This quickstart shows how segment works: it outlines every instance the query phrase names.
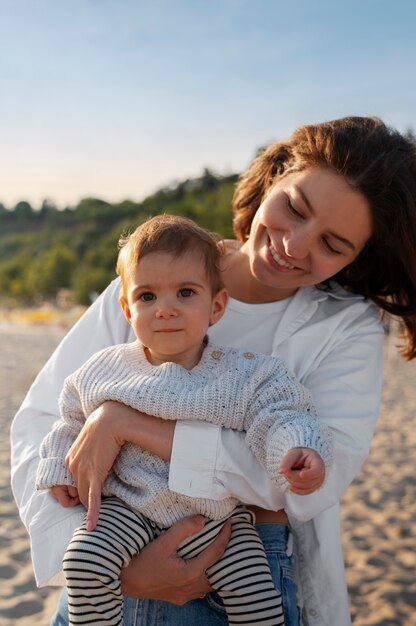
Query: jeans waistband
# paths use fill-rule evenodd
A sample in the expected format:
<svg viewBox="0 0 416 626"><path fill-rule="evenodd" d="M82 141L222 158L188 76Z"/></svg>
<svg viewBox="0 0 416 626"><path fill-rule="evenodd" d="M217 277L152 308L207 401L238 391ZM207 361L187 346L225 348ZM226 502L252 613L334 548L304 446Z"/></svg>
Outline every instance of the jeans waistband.
<svg viewBox="0 0 416 626"><path fill-rule="evenodd" d="M268 523L264 524L257 524L256 528L263 543L265 548L266 549L286 552L289 538L291 534L290 527L285 524L277 524L275 523L271 524Z"/></svg>

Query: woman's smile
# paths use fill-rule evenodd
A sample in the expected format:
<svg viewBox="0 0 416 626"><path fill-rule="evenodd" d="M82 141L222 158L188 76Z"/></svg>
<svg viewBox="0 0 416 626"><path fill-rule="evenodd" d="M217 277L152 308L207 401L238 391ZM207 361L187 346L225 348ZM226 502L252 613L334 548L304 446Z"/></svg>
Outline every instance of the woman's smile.
<svg viewBox="0 0 416 626"><path fill-rule="evenodd" d="M292 173L280 179L265 198L253 219L249 238L239 250L246 256L250 273L244 287L240 271L238 283L240 292L235 295L243 298L255 298L257 302L282 299L291 296L301 287L320 284L335 275L356 258L372 234L372 220L370 210L365 197L354 189L339 175L327 169L315 167Z"/></svg>
<svg viewBox="0 0 416 626"><path fill-rule="evenodd" d="M278 266L276 269L280 271L290 271L298 268L288 262L285 258L283 254L278 252L271 242L270 237L268 237L268 251L272 259L272 266Z"/></svg>

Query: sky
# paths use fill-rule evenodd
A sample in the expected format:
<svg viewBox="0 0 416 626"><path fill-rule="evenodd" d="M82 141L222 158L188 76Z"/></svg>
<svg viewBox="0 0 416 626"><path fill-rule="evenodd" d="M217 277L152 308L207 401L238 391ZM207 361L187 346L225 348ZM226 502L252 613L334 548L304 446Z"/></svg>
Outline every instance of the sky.
<svg viewBox="0 0 416 626"><path fill-rule="evenodd" d="M139 201L163 186L201 174L205 166L220 174L240 172L249 164L259 146L289 136L297 126L349 115L376 115L401 131L416 130L416 2L409 0L215 0L0 0L0 200L8 209L24 199L37 209L45 198L60 208L76 205L81 198L94 196L112 202L128 199Z"/></svg>

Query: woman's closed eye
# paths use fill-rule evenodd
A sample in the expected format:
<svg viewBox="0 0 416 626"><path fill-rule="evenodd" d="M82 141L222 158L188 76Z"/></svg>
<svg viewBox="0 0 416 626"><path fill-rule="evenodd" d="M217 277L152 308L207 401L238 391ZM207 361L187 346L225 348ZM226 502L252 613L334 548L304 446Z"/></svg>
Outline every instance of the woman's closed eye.
<svg viewBox="0 0 416 626"><path fill-rule="evenodd" d="M289 196L287 196L287 207L290 214L297 219L301 220L305 220L306 216L297 209L292 202ZM333 246L331 242L328 238L324 236L321 240L322 244L328 253L339 255L343 253L337 248Z"/></svg>
<svg viewBox="0 0 416 626"><path fill-rule="evenodd" d="M305 219L305 217L293 204L289 196L286 196L286 202L289 213L293 216L299 219Z"/></svg>
<svg viewBox="0 0 416 626"><path fill-rule="evenodd" d="M342 252L334 247L333 246L329 240L327 238L323 237L322 240L321 240L324 246L327 251L333 254L340 255L342 254Z"/></svg>

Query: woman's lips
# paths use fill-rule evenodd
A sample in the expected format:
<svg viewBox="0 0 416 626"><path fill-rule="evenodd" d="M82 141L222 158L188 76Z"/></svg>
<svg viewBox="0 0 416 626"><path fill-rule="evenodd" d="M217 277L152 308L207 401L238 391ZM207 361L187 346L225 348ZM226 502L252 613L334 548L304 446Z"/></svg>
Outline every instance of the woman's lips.
<svg viewBox="0 0 416 626"><path fill-rule="evenodd" d="M285 260L280 255L273 246L270 239L269 238L268 245L268 250L272 258L280 267L284 269L290 270L297 269L292 265Z"/></svg>

